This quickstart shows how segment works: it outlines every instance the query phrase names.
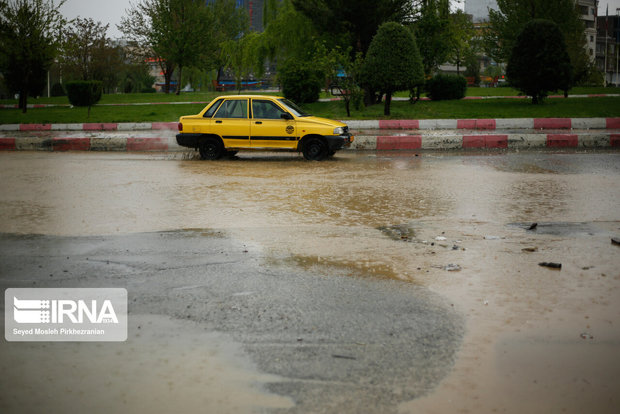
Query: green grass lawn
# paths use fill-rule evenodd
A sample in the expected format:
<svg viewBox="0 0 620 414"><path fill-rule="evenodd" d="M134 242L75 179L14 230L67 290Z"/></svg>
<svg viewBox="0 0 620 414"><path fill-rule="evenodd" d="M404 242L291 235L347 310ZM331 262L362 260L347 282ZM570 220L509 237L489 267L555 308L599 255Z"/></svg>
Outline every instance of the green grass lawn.
<svg viewBox="0 0 620 414"><path fill-rule="evenodd" d="M541 105L532 105L529 99L524 99L431 101L420 101L413 105L405 101L392 101L390 119L454 119L499 118L588 117L620 117L620 97L595 98L548 99ZM0 124L37 123L131 122L176 122L180 116L198 113L206 105L200 104L176 105L94 106L88 118L86 108L54 107L29 109L25 115L16 109L0 109ZM186 93L179 96L160 94L104 95L100 103L167 102L208 102L221 93ZM312 103L304 106L307 111L318 116L335 119L348 119L342 101ZM383 104L363 108L359 111L353 110L351 119L383 119ZM36 103L66 103L66 97L37 100ZM597 89L590 88L575 92L592 94L597 93ZM510 90L506 88L477 88L481 89ZM606 92L611 93L614 89L607 88Z"/></svg>
<svg viewBox="0 0 620 414"><path fill-rule="evenodd" d="M118 94L104 94L99 104L146 103L173 102L209 102L217 96L225 94L237 94L237 92L184 92L177 96L174 94L152 93ZM467 89L467 96L519 96L519 91L508 87L492 88L471 87ZM620 94L620 88L586 87L576 87L571 90L570 94L578 95L595 94ZM41 98L28 98L28 104L52 104L69 105L67 97L39 97ZM17 100L13 99L0 100L0 104L18 104ZM251 94L261 94L278 95L282 92L274 92L270 93L258 91L252 91ZM399 92L394 96L403 97L409 97L409 92ZM329 93L321 92L321 98L333 98Z"/></svg>
<svg viewBox="0 0 620 414"><path fill-rule="evenodd" d="M391 119L458 119L481 118L596 117L620 117L620 97L607 98L578 98L546 100L543 105L533 105L526 99L483 100L441 101L437 102L421 101L413 105L405 101L393 101L391 108ZM76 108L60 107L29 109L25 115L16 109L0 109L0 123L5 124L28 123L72 123L97 122L173 122L178 120L179 116L198 113L204 106L203 104L178 105L126 106L121 107L107 106L92 107L89 119L86 108ZM305 109L315 115L335 119L347 119L343 102L319 102L305 105ZM383 103L353 111L351 119L383 119Z"/></svg>
<svg viewBox="0 0 620 414"><path fill-rule="evenodd" d="M442 101L420 101L414 105L404 101L392 101L390 119L465 119L488 118L533 118L556 117L560 118L583 117L620 117L620 97L606 98L578 98L546 100L542 105L532 105L529 99ZM337 102L307 104L306 109L315 114L329 118L340 119L346 119L346 112L342 103ZM383 119L383 104L363 108L359 111L352 110L352 119Z"/></svg>

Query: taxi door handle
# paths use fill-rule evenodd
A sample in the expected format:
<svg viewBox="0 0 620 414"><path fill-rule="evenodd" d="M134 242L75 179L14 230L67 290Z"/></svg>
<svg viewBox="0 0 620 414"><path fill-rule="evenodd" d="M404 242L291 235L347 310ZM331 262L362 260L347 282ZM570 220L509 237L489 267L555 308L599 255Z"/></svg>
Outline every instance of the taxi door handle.
<svg viewBox="0 0 620 414"><path fill-rule="evenodd" d="M222 121L221 120L217 120L214 122L218 123L222 123Z"/></svg>
<svg viewBox="0 0 620 414"><path fill-rule="evenodd" d="M256 121L255 124L262 124L262 122L260 121Z"/></svg>

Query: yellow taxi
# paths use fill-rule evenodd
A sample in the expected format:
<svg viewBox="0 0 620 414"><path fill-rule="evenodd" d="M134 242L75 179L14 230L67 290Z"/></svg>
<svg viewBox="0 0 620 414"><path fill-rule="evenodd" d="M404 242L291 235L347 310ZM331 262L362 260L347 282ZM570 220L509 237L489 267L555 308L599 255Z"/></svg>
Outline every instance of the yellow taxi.
<svg viewBox="0 0 620 414"><path fill-rule="evenodd" d="M338 150L350 145L354 138L349 132L347 125L341 122L313 116L306 113L292 102L282 97L258 95L232 95L217 97L204 108L199 114L181 117L178 126L179 132L176 136L177 143L182 146L197 149L202 159L211 160L219 159L226 155L234 155L240 150L280 150L301 152L306 160L322 160L332 155Z"/></svg>

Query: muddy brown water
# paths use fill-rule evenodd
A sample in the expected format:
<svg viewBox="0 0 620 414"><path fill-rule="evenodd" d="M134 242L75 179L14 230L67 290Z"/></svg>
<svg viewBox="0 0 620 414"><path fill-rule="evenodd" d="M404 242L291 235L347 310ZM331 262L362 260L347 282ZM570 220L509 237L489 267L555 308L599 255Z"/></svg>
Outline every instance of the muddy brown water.
<svg viewBox="0 0 620 414"><path fill-rule="evenodd" d="M333 161L308 163L293 154L249 154L232 161L202 162L174 154L44 153L0 153L0 232L29 234L94 235L196 228L222 230L262 251L266 257L287 258L307 268L320 264L423 285L448 299L466 318L467 332L452 373L428 396L399 405L399 412L615 413L620 411L620 251L609 239L620 234L620 153L568 153L536 152L501 154L411 154L339 153ZM215 364L224 373L217 412L251 412L254 406L287 408L292 402L279 396L257 393L249 383L267 381L249 362L231 369L238 356L214 352ZM544 261L563 263L560 271L538 266ZM525 230L524 223L542 222L539 232ZM234 409L226 396L246 396ZM446 271L449 264L457 264L460 271Z"/></svg>

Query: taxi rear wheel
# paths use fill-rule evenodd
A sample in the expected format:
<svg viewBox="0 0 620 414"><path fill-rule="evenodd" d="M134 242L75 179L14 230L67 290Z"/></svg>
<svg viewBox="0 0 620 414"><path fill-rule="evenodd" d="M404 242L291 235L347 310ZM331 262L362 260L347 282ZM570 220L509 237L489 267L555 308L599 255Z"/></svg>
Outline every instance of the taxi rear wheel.
<svg viewBox="0 0 620 414"><path fill-rule="evenodd" d="M319 161L325 159L328 155L329 150L326 142L322 139L318 137L313 137L308 139L304 142L303 151L303 155L306 160L314 160Z"/></svg>
<svg viewBox="0 0 620 414"><path fill-rule="evenodd" d="M202 160L216 160L221 158L224 153L224 147L222 142L219 138L213 137L209 137L202 140L199 146L199 152Z"/></svg>

